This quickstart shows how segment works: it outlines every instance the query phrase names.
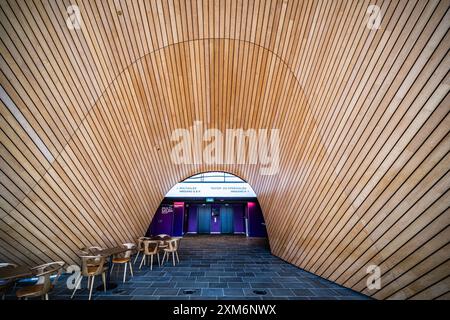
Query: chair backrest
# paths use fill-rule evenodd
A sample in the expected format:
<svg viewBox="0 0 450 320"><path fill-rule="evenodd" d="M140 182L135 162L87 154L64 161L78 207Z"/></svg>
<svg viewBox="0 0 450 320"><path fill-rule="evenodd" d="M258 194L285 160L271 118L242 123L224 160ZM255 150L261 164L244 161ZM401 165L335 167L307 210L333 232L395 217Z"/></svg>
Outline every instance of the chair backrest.
<svg viewBox="0 0 450 320"><path fill-rule="evenodd" d="M155 237L157 237L161 239L166 239L172 237L170 235L166 234L159 234Z"/></svg>
<svg viewBox="0 0 450 320"><path fill-rule="evenodd" d="M144 240L144 250L145 254L156 254L156 253L158 249L159 241L153 240Z"/></svg>
<svg viewBox="0 0 450 320"><path fill-rule="evenodd" d="M16 264L12 263L0 263L0 268L16 268L17 266Z"/></svg>
<svg viewBox="0 0 450 320"><path fill-rule="evenodd" d="M103 273L103 267L105 263L107 257L103 256L97 255L92 255L90 256L80 256L80 257L82 261L82 274L83 276L94 275L98 275ZM95 268L94 272L89 273L88 268L90 266L92 271L92 267L96 267Z"/></svg>
<svg viewBox="0 0 450 320"><path fill-rule="evenodd" d="M60 276L62 272L65 262L61 261L52 262L41 265L35 267L30 269L35 276L39 278L37 284L43 285L42 289L40 293L42 295L47 293L51 290L51 285L56 283ZM57 274L52 283L50 280L50 276Z"/></svg>
<svg viewBox="0 0 450 320"><path fill-rule="evenodd" d="M177 237L172 239L176 240L177 250L180 248L180 243L182 238L181 237Z"/></svg>
<svg viewBox="0 0 450 320"><path fill-rule="evenodd" d="M133 252L133 251L136 246L134 243L126 243L122 245L128 249L123 255L124 258L129 258Z"/></svg>
<svg viewBox="0 0 450 320"><path fill-rule="evenodd" d="M171 240L167 240L166 242L168 245L168 249L171 250L178 250L178 240L180 239L169 239Z"/></svg>
<svg viewBox="0 0 450 320"><path fill-rule="evenodd" d="M81 248L78 254L79 257L86 256L94 256L98 257L96 258L97 262L95 263L99 263L100 262L99 255L99 251L103 250L103 248L99 246L91 246L87 247ZM91 262L94 263L96 262Z"/></svg>
<svg viewBox="0 0 450 320"><path fill-rule="evenodd" d="M103 250L103 248L99 246L92 246L88 248L88 251L90 254L97 255L98 252L102 250Z"/></svg>
<svg viewBox="0 0 450 320"><path fill-rule="evenodd" d="M103 250L103 248L99 246L88 246L90 247L85 247L80 250L80 256L89 255L97 255L98 252L102 250Z"/></svg>
<svg viewBox="0 0 450 320"><path fill-rule="evenodd" d="M137 250L142 251L144 250L144 241L147 240L151 240L151 238L147 237L139 237L137 240Z"/></svg>

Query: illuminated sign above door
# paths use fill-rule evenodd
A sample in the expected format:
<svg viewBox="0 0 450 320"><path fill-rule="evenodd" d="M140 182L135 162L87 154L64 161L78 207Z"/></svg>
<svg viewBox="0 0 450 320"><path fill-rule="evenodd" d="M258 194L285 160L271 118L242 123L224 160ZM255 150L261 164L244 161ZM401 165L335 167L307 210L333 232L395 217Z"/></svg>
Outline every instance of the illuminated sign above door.
<svg viewBox="0 0 450 320"><path fill-rule="evenodd" d="M240 198L244 197L253 198L257 197L250 185L240 178L232 174L224 172L205 172L190 177L172 187L170 191L166 195L166 197L180 198L189 197L204 198L202 197L213 199L209 202L214 202L214 198Z"/></svg>
<svg viewBox="0 0 450 320"><path fill-rule="evenodd" d="M256 196L255 192L252 189L249 184L245 183L177 183L166 195L166 197L207 197L211 198L232 197L246 197L255 198Z"/></svg>

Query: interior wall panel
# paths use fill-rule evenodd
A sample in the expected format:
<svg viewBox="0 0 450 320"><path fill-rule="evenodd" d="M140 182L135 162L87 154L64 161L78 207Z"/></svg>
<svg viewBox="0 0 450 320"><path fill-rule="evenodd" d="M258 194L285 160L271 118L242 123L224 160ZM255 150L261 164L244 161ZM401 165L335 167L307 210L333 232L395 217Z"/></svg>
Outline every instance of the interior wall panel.
<svg viewBox="0 0 450 320"><path fill-rule="evenodd" d="M144 234L160 201L174 184L193 174L210 170L223 170L237 175L249 182L257 193L267 225L272 253L295 265L377 299L448 299L449 287L449 133L449 36L450 16L448 0L410 1L258 0L106 0L33 0L0 0L0 32L1 130L0 259L28 265L56 260L77 263L77 249L89 245L110 246L130 241ZM199 120L205 128L280 129L280 161L278 174L261 175L262 164L207 164L208 157L199 163L176 165L171 159L173 130L189 127ZM382 275L381 289L367 289L367 267L379 265ZM71 30L67 23L69 5L79 6L82 28ZM382 11L381 28L369 28L368 5L377 5Z"/></svg>

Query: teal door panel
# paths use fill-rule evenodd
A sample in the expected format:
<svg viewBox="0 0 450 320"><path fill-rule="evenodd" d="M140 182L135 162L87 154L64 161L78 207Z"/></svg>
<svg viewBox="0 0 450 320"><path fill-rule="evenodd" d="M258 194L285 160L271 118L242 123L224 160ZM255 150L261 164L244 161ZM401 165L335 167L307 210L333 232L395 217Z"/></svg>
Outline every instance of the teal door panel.
<svg viewBox="0 0 450 320"><path fill-rule="evenodd" d="M198 210L198 233L208 234L210 233L211 215L211 208L210 206L206 206L204 207L199 207Z"/></svg>
<svg viewBox="0 0 450 320"><path fill-rule="evenodd" d="M221 233L224 234L234 233L234 223L233 216L234 218L233 208L231 207L222 206L220 212Z"/></svg>

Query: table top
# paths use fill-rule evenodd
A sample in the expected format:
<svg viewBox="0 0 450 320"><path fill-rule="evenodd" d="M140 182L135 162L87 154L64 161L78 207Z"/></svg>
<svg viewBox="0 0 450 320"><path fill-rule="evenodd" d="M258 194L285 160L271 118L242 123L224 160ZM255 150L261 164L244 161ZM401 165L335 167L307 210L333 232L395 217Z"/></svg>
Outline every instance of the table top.
<svg viewBox="0 0 450 320"><path fill-rule="evenodd" d="M32 273L29 267L23 266L19 266L15 268L6 267L4 268L0 268L0 279L4 280L8 280L30 276L32 275Z"/></svg>
<svg viewBox="0 0 450 320"><path fill-rule="evenodd" d="M114 255L128 251L129 249L125 247L121 246L117 247L111 248L108 248L96 251L95 254L96 254L107 257L108 256Z"/></svg>
<svg viewBox="0 0 450 320"><path fill-rule="evenodd" d="M159 237L161 236L151 236L153 237L148 237L152 240L164 241L171 240L171 237L169 236Z"/></svg>

